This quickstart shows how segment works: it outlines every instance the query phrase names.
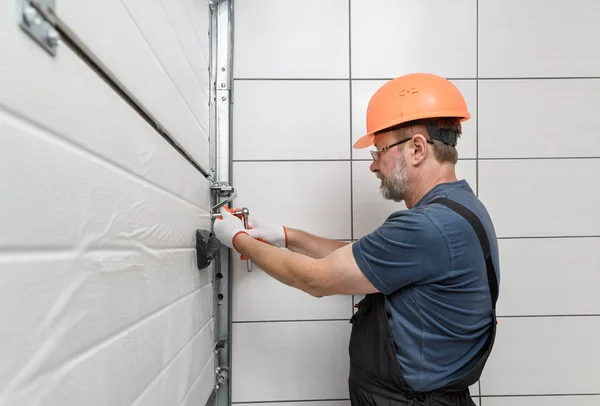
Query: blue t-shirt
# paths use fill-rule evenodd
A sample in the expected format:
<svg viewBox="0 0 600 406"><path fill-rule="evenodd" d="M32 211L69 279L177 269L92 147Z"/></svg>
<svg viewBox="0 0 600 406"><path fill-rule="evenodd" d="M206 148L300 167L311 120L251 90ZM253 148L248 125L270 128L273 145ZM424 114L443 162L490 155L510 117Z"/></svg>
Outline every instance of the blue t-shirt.
<svg viewBox="0 0 600 406"><path fill-rule="evenodd" d="M386 309L400 367L405 379L415 391L430 391L462 378L478 360L477 355L484 345L491 326L491 299L488 286L485 261L478 238L472 227L463 217L441 204L428 204L434 199L443 197L456 201L475 213L484 226L489 240L497 277L500 282L498 248L494 227L487 211L465 180L438 185L426 194L413 208L392 213L382 226L353 244L353 254L360 269L375 287L386 296Z"/></svg>

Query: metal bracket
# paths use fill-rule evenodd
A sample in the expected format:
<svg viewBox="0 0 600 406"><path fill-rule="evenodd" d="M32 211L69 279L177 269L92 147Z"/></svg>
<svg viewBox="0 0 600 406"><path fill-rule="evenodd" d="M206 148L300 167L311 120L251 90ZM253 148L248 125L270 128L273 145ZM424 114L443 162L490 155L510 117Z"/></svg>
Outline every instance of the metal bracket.
<svg viewBox="0 0 600 406"><path fill-rule="evenodd" d="M215 371L216 376L215 377L216 379L215 390L218 390L220 386L224 383L229 379L229 368L222 366L218 366ZM218 354L220 350L226 348L227 340L220 340L215 344L214 349L214 354Z"/></svg>
<svg viewBox="0 0 600 406"><path fill-rule="evenodd" d="M21 0L20 27L45 50L52 56L56 56L57 49L61 40L60 35L56 28L55 4L55 0Z"/></svg>
<svg viewBox="0 0 600 406"><path fill-rule="evenodd" d="M218 390L221 385L227 380L228 380L229 374L229 369L226 367L218 367L215 372L216 372L216 382L215 389Z"/></svg>
<svg viewBox="0 0 600 406"><path fill-rule="evenodd" d="M215 182L210 185L211 190L219 196L228 196L227 198L211 208L211 214L215 214L215 212L228 203L232 201L237 197L237 193L234 187L230 186L227 182Z"/></svg>
<svg viewBox="0 0 600 406"><path fill-rule="evenodd" d="M215 371L215 384L207 402L206 405L213 405L215 400L216 394L219 389L229 378L229 368L225 367L218 366ZM219 351L227 348L227 340L219 340L215 345L214 349L214 353L218 356Z"/></svg>
<svg viewBox="0 0 600 406"><path fill-rule="evenodd" d="M215 371L216 376L215 377L216 383L212 390L210 395L206 403L207 406L214 404L217 392L221 386L228 380L229 376L228 368L224 367L218 367Z"/></svg>

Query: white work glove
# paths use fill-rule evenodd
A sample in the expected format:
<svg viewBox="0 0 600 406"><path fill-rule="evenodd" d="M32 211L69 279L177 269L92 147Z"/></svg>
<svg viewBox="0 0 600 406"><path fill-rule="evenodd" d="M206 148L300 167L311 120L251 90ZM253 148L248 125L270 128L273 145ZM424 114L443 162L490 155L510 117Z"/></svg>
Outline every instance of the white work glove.
<svg viewBox="0 0 600 406"><path fill-rule="evenodd" d="M249 235L254 238L280 248L287 248L288 243L287 236L287 232L284 226L267 224L259 220L258 221L253 219L250 222L251 229L249 231Z"/></svg>
<svg viewBox="0 0 600 406"><path fill-rule="evenodd" d="M222 219L217 219L214 224L213 230L216 237L220 242L230 248L235 249L234 242L235 238L241 233L249 234L249 230L245 230L243 221L223 208L220 211Z"/></svg>

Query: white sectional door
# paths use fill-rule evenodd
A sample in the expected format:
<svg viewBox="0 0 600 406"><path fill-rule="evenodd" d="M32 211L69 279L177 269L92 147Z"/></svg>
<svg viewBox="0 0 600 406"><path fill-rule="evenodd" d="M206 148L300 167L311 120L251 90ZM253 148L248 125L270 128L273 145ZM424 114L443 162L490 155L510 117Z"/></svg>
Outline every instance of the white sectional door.
<svg viewBox="0 0 600 406"><path fill-rule="evenodd" d="M196 33L190 22L204 16L198 27L208 20L208 6L202 11L202 2L178 1L75 2L66 0L58 2L59 17L65 16L75 35L82 29L82 43L128 92L174 139L169 143L68 46L61 45L55 58L47 54L18 27L16 1L0 2L0 207L0 406L204 405L214 386L213 342L214 338L212 268L196 269L195 231L210 228L210 183L200 171L208 166L208 83L200 74L208 65L193 52L207 56L208 30ZM157 29L177 26L172 35L180 48L161 51L153 46L141 18L157 18L160 11L165 19ZM83 21L77 11L93 13L97 17ZM119 14L116 7L126 5L129 11ZM189 20L186 26L174 23L183 17ZM166 57L172 65L163 67ZM103 42L119 37L116 43Z"/></svg>

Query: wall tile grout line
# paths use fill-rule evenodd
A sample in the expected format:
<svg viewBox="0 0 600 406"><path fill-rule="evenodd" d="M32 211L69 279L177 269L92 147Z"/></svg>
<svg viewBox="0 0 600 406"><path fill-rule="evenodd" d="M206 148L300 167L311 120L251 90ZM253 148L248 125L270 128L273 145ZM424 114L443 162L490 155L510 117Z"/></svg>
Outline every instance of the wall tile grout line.
<svg viewBox="0 0 600 406"><path fill-rule="evenodd" d="M483 157L478 157L478 161L511 161L528 160L532 161L539 160L589 160L600 159L600 156L583 156L575 157L571 156L567 157L559 157L556 156L552 157L487 157L481 158ZM467 160L466 158L462 160Z"/></svg>
<svg viewBox="0 0 600 406"><path fill-rule="evenodd" d="M590 238L588 239L600 238L600 235L567 235L563 236L557 235L555 236L517 236L501 237L497 237L497 239L502 240L507 240L528 239L571 239Z"/></svg>
<svg viewBox="0 0 600 406"><path fill-rule="evenodd" d="M338 318L336 319L296 319L274 320L247 320L233 321L232 324L248 324L271 323L293 323L332 322L345 322L349 320L349 318ZM577 314L547 315L540 314L536 315L498 315L497 318L502 319L529 318L533 319L544 318L587 318L600 317L600 314Z"/></svg>
<svg viewBox="0 0 600 406"><path fill-rule="evenodd" d="M498 398L517 397L521 398L534 397L572 397L595 396L600 396L600 392L598 393L565 393L555 394L557 393L551 394L513 394L491 395L482 395L482 398Z"/></svg>
<svg viewBox="0 0 600 406"><path fill-rule="evenodd" d="M479 0L477 0L476 5L476 59L475 57L476 76L477 80L475 82L476 89L475 110L475 115L476 123L475 127L476 147L476 154L475 167L476 171L475 175L476 187L476 196L480 197L479 182L479 115L479 79L478 81L479 75ZM481 403L481 397L480 400Z"/></svg>
<svg viewBox="0 0 600 406"><path fill-rule="evenodd" d="M480 197L479 178L479 130L479 82L479 0L477 0L476 3L476 59L475 57L476 77L475 83L476 91L475 107L476 121L475 132L476 142L476 157L475 161L476 177L476 195ZM481 383L481 379L479 379L478 384L479 394L478 392L479 406L483 406Z"/></svg>
<svg viewBox="0 0 600 406"><path fill-rule="evenodd" d="M351 240L354 241L354 200L353 177L353 147L352 149L353 139L353 96L352 73L352 12L351 6L352 0L348 0L348 71L349 79L348 83L349 89L349 133L350 143L349 147L350 151L350 163L349 167L350 173L350 230ZM352 294L351 307L351 315L354 311L354 302L355 298Z"/></svg>
<svg viewBox="0 0 600 406"><path fill-rule="evenodd" d="M564 77L447 77L448 80L455 81L474 81L478 80L489 81L508 81L513 80L517 81L526 80L596 80L600 79L600 76L571 76L573 77L566 76ZM252 78L243 78L235 77L235 81L345 81L349 79L344 77L335 78L309 77L296 77L280 78L274 77ZM390 77L382 77L362 78L356 77L350 79L358 81L388 81L394 79Z"/></svg>
<svg viewBox="0 0 600 406"><path fill-rule="evenodd" d="M498 398L517 397L521 398L534 397L572 397L595 396L600 396L600 393L566 393L564 394L529 394L525 395L521 394L513 395L480 395L480 398ZM298 402L307 403L326 402L330 402L349 401L349 399L312 399L308 400L304 399L296 399L292 400L276 400L254 401L246 401L232 402L232 404L250 404L283 403L294 403Z"/></svg>
<svg viewBox="0 0 600 406"><path fill-rule="evenodd" d="M239 78L237 77L233 80L240 81L346 81L350 79L349 77L331 77L327 78L321 77L300 77L278 78L274 77L254 78Z"/></svg>
<svg viewBox="0 0 600 406"><path fill-rule="evenodd" d="M504 158L496 157L487 157L459 158L459 161L478 161L482 162L487 161L532 161L555 160L563 161L572 160L600 160L600 156L583 156L579 157L502 157ZM253 159L233 160L233 162L240 163L265 163L288 162L350 162L348 161L357 162L371 162L371 159L361 158L320 159L316 158L314 159ZM476 126L476 131L478 131L478 123Z"/></svg>
<svg viewBox="0 0 600 406"><path fill-rule="evenodd" d="M254 404L277 403L295 403L299 402L304 403L329 402L334 402L347 401L351 400L349 398L341 399L313 399L305 400L307 399L284 400L276 400L254 401L248 401L232 402L232 404Z"/></svg>
<svg viewBox="0 0 600 406"><path fill-rule="evenodd" d="M556 77L478 77L479 80L499 81L514 80L555 80L595 80L600 79L600 76L558 76Z"/></svg>
<svg viewBox="0 0 600 406"><path fill-rule="evenodd" d="M547 315L540 314L536 315L500 315L496 316L500 319L503 318L507 319L514 318L577 318L596 317L600 317L600 314L573 314L551 315Z"/></svg>
<svg viewBox="0 0 600 406"><path fill-rule="evenodd" d="M248 324L271 323L301 323L324 322L347 322L350 318L349 316L348 318L330 319L296 319L274 320L246 320L232 321L233 324Z"/></svg>

